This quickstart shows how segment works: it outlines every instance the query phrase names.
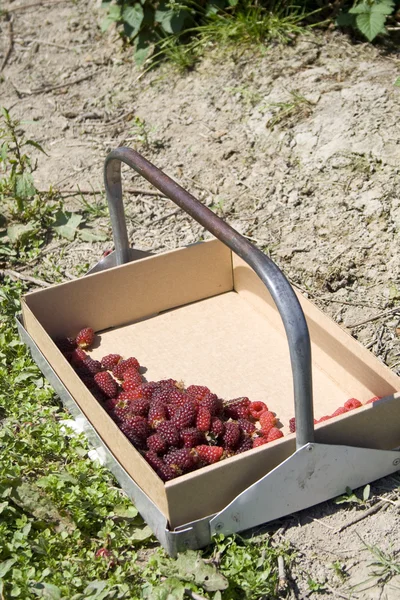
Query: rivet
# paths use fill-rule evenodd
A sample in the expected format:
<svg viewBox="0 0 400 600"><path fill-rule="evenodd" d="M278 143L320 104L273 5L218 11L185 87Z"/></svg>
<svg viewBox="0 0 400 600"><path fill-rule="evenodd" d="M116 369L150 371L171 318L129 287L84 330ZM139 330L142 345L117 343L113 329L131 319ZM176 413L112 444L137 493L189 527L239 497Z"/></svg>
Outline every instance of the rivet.
<svg viewBox="0 0 400 600"><path fill-rule="evenodd" d="M223 529L224 525L224 523L222 522L217 522L215 525L215 530L218 531L222 529Z"/></svg>
<svg viewBox="0 0 400 600"><path fill-rule="evenodd" d="M395 466L399 465L400 463L400 458L395 458L397 459L394 459L392 464Z"/></svg>

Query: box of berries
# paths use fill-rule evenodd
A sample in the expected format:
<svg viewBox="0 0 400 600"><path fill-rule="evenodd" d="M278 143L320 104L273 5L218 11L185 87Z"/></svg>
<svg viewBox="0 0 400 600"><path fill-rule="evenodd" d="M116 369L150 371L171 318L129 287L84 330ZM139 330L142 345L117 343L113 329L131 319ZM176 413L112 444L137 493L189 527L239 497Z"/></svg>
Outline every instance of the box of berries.
<svg viewBox="0 0 400 600"><path fill-rule="evenodd" d="M215 513L296 451L292 379L288 346L280 316L265 286L251 268L219 241L214 240L143 259L26 295L22 301L24 326L113 456L167 518L171 529ZM398 447L400 426L399 378L305 298L299 296L312 340L314 411L317 442L385 449Z"/></svg>

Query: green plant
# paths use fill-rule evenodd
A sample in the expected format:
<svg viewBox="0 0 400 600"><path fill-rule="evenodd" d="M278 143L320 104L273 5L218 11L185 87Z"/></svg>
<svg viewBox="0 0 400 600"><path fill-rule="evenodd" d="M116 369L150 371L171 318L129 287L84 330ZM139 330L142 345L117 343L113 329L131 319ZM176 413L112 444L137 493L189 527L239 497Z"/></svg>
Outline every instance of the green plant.
<svg viewBox="0 0 400 600"><path fill-rule="evenodd" d="M295 90L290 91L291 100L287 102L281 102L271 103L267 106L277 109L274 115L268 120L267 125L268 128L273 129L277 124L289 126L300 119L307 118L312 113L315 103L309 100Z"/></svg>
<svg viewBox="0 0 400 600"><path fill-rule="evenodd" d="M342 582L345 581L348 577L348 573L346 572L346 568L344 564L338 560L337 560L332 563L331 567L337 576Z"/></svg>
<svg viewBox="0 0 400 600"><path fill-rule="evenodd" d="M308 586L310 591L313 592L319 593L319 592L323 593L326 591L326 587L324 582L320 582L316 580L314 580L310 575L307 580L307 584Z"/></svg>
<svg viewBox="0 0 400 600"><path fill-rule="evenodd" d="M334 501L335 504L340 504L347 503L360 505L365 507L368 502L370 495L370 486L368 483L363 490L362 498L360 498L348 487L346 487L346 493L336 498Z"/></svg>
<svg viewBox="0 0 400 600"><path fill-rule="evenodd" d="M368 565L369 573L369 577L352 588L358 592L363 592L371 588L378 587L383 588L395 577L400 576L400 562L397 561L399 551L395 551L391 553L385 552L376 546L368 544L359 536L358 536L363 544L364 550L370 552L375 559ZM398 587L392 586L398 590Z"/></svg>
<svg viewBox="0 0 400 600"><path fill-rule="evenodd" d="M337 18L337 24L340 26L349 26L359 31L371 42L380 34L386 33L386 23L387 17L393 14L395 9L395 2L392 0L357 0L347 12L343 11Z"/></svg>

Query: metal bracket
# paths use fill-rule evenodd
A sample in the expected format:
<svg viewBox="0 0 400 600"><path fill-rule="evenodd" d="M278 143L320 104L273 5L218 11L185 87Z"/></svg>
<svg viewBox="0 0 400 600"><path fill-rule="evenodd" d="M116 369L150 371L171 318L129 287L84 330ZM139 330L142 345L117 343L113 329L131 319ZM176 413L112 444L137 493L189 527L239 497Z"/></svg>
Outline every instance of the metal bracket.
<svg viewBox="0 0 400 600"><path fill-rule="evenodd" d="M229 534L245 530L274 520L325 501L344 493L347 487L354 489L399 470L400 456L399 451L388 451L345 446L318 444L306 444L273 470L244 491L210 521L211 534L220 533Z"/></svg>

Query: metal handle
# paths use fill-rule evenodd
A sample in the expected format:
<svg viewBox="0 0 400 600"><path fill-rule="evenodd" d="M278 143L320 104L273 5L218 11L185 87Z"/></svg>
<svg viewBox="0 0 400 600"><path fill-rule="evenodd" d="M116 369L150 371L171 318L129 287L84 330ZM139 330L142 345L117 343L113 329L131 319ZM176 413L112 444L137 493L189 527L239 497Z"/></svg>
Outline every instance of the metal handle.
<svg viewBox="0 0 400 600"><path fill-rule="evenodd" d="M153 165L133 149L121 147L108 154L104 168L105 186L113 232L117 261L119 265L129 262L129 247L122 196L121 171L121 161L131 167L185 211L251 266L266 286L274 301L282 319L288 340L293 378L296 431L296 444L297 448L314 441L311 352L309 332L303 312L295 293L285 276L275 263L230 226L160 170Z"/></svg>

